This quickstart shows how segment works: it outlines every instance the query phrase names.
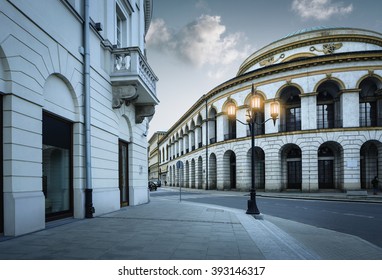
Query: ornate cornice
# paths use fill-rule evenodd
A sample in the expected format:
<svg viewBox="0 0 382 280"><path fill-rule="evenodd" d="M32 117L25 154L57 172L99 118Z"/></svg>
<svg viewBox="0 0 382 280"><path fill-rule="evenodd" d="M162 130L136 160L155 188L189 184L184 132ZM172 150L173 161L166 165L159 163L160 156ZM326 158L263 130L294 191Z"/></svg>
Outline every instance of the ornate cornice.
<svg viewBox="0 0 382 280"><path fill-rule="evenodd" d="M324 53L329 54L333 53L333 49L338 49L342 46L342 42L356 42L367 43L379 46L382 46L382 38L374 37L375 36L359 35L356 34L352 35L347 34L345 35L338 35L335 34L316 38L310 38L303 40L296 41L277 47L271 49L262 53L257 56L253 55L254 57L243 63L238 71L237 76L244 74L250 68L258 63L265 61L269 61L272 57L276 56L281 53L295 49L310 46L309 51L321 51ZM322 49L317 50L317 49L314 45L318 45L322 43Z"/></svg>

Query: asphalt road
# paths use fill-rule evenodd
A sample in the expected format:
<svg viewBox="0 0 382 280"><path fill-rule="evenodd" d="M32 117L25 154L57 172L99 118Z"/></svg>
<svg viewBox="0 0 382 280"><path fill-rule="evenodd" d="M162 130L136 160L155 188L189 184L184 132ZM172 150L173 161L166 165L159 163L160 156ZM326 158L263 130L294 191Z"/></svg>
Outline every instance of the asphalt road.
<svg viewBox="0 0 382 280"><path fill-rule="evenodd" d="M382 248L382 204L374 203L346 202L333 201L311 200L276 198L266 198L257 196L257 204L261 213L310 225L353 235L360 237ZM184 191L182 194L182 199L188 201L211 204L246 210L248 197L245 194L232 196L222 195L217 194L207 195L202 192L189 192ZM159 196L166 195L179 196L179 192L167 191L163 189L156 193L152 193L152 195Z"/></svg>

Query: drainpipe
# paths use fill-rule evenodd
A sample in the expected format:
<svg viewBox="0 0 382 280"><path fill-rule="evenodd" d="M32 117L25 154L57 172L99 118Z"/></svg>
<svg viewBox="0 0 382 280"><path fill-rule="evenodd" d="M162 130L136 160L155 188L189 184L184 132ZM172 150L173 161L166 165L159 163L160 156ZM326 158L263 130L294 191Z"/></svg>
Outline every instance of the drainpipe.
<svg viewBox="0 0 382 280"><path fill-rule="evenodd" d="M208 175L208 147L209 143L208 138L209 127L208 116L208 107L207 100L208 102L206 95L205 97L206 115L206 190L210 189L209 188Z"/></svg>
<svg viewBox="0 0 382 280"><path fill-rule="evenodd" d="M90 103L90 41L90 27L89 4L89 0L84 0L84 20L83 33L84 55L84 100L85 106L84 110L85 118L85 154L86 166L85 164L86 171L85 194L85 218L93 218L94 209L92 201L92 185L91 162L91 144Z"/></svg>

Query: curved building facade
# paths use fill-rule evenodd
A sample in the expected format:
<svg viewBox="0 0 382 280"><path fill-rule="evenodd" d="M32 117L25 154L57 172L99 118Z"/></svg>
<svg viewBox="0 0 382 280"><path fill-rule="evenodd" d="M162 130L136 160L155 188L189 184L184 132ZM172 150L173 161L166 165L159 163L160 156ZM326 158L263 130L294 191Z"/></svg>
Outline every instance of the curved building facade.
<svg viewBox="0 0 382 280"><path fill-rule="evenodd" d="M256 127L255 148L255 174L256 188L271 191L297 190L305 192L313 192L321 190L333 190L344 191L370 188L372 178L382 173L382 34L373 31L349 28L321 28L298 31L270 44L252 54L242 64L236 76L220 85L201 97L168 131L159 144L160 177L171 185L193 188L249 190L251 183L251 139L248 125L244 125L251 95L252 84L264 102L259 116L263 122L270 117L270 103L276 101L280 106L280 114L275 124L271 121ZM237 107L236 120L230 120L227 116L227 105L233 101Z"/></svg>

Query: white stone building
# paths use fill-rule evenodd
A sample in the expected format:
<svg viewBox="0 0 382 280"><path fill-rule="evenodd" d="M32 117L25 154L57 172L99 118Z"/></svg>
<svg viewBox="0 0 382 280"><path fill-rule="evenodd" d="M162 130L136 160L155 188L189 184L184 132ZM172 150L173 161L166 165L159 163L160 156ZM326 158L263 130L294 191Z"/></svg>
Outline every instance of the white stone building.
<svg viewBox="0 0 382 280"><path fill-rule="evenodd" d="M147 179L147 135L148 120L154 113L154 107L159 103L156 93L157 78L147 62L145 54L145 36L150 24L152 12L152 0L50 0L0 0L0 109L1 140L0 151L1 160L0 201L0 235L13 236L43 229L47 221L67 217L83 218L114 211L123 206L140 204L148 202Z"/></svg>
<svg viewBox="0 0 382 280"><path fill-rule="evenodd" d="M159 162L159 158L158 143L165 134L165 132L160 131L156 131L150 138L148 142L148 168L149 168L148 172L149 176L149 180L154 180L161 179L160 176Z"/></svg>
<svg viewBox="0 0 382 280"><path fill-rule="evenodd" d="M255 143L255 174L256 188L272 191L296 190L306 192L325 190L345 191L371 188L370 182L374 176L382 174L382 34L372 31L349 28L329 28L321 27L296 32L268 45L254 53L243 62L236 76L213 89L198 100L169 130L159 144L161 166L167 166L166 179L171 185L195 188L248 190L251 185L251 143L248 131L248 126L228 119L226 110L229 103L234 102L238 108L236 119L245 122L252 86L263 97L264 105L258 117L264 121L270 117L270 103L276 101L280 106L280 115L275 125L271 121L257 127Z"/></svg>

